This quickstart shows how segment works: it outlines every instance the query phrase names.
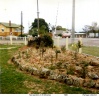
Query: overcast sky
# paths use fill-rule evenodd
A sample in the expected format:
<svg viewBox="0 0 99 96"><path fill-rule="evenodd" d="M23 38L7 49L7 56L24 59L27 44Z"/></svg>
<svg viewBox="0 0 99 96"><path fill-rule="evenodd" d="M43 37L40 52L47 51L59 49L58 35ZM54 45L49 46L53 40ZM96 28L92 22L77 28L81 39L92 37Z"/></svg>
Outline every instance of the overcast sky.
<svg viewBox="0 0 99 96"><path fill-rule="evenodd" d="M33 22L36 17L37 19L37 0L0 0L0 22L9 22L10 19L12 23L15 23L20 24L21 20L20 21L21 17L20 16L22 10L23 12L23 24L25 28L25 32L29 31L28 30L28 28L31 24L31 22ZM46 22L52 24L50 25L55 25L56 19L56 14L57 16L57 25L61 25L63 27L71 29L72 27L72 1L74 0L38 0L39 4L39 10L40 14L39 15L40 18L44 18ZM75 7L76 5L75 12L75 30L77 31L81 31L85 24L86 25L91 25L92 22L97 22L99 26L99 0L75 0ZM57 7L58 9L58 16L57 13Z"/></svg>

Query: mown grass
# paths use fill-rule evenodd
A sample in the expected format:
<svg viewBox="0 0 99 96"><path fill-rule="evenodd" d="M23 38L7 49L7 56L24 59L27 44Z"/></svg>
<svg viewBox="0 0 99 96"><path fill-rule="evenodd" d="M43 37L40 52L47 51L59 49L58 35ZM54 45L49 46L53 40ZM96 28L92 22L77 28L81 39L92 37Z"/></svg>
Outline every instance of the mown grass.
<svg viewBox="0 0 99 96"><path fill-rule="evenodd" d="M52 93L57 94L59 93L64 94L76 94L80 93L78 94L83 94L88 93L86 94L92 93L91 91L80 88L72 87L73 86L68 86L65 84L54 81L49 80L45 79L39 79L39 78L32 75L30 75L27 73L19 71L19 69L15 66L13 64L9 64L8 61L11 57L18 49L21 46L17 46L17 48L9 50L0 50L0 61L1 71L0 76L1 74L0 78L1 84L1 93L4 94L24 94L31 93L36 94L43 93L54 94ZM8 46L1 46L4 47L10 47L10 45Z"/></svg>
<svg viewBox="0 0 99 96"><path fill-rule="evenodd" d="M91 55L99 57L99 47L93 46L82 46L82 53L83 53ZM69 50L74 50L75 52L75 49L73 49L71 43L69 46Z"/></svg>
<svg viewBox="0 0 99 96"><path fill-rule="evenodd" d="M89 46L85 46L82 48L83 52L84 53L88 54L99 57L99 47Z"/></svg>
<svg viewBox="0 0 99 96"><path fill-rule="evenodd" d="M17 46L19 45L6 45L0 44L0 48L4 48L13 47L18 47L22 45Z"/></svg>

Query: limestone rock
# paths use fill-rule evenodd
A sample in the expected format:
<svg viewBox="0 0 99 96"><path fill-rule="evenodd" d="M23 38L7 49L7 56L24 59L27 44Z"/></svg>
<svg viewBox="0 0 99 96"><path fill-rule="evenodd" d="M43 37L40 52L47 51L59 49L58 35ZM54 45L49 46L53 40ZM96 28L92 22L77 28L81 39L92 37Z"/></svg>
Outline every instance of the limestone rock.
<svg viewBox="0 0 99 96"><path fill-rule="evenodd" d="M66 81L68 77L68 75L67 75L62 74L58 75L56 79L57 81L66 83Z"/></svg>
<svg viewBox="0 0 99 96"><path fill-rule="evenodd" d="M96 83L95 82L94 80L85 80L84 84L83 85L84 87L93 88L94 88Z"/></svg>
<svg viewBox="0 0 99 96"><path fill-rule="evenodd" d="M95 87L99 89L99 79L96 83Z"/></svg>
<svg viewBox="0 0 99 96"><path fill-rule="evenodd" d="M11 59L12 63L13 62L15 61L15 57L14 55Z"/></svg>
<svg viewBox="0 0 99 96"><path fill-rule="evenodd" d="M99 77L96 73L88 72L88 77L92 79L99 79Z"/></svg>
<svg viewBox="0 0 99 96"><path fill-rule="evenodd" d="M82 86L83 84L83 79L81 78L75 77L71 78L73 79L73 85L76 86Z"/></svg>
<svg viewBox="0 0 99 96"><path fill-rule="evenodd" d="M99 60L92 60L90 63L91 66L99 66Z"/></svg>
<svg viewBox="0 0 99 96"><path fill-rule="evenodd" d="M52 80L56 80L58 75L59 74L54 73L56 72L51 71L49 76L48 79Z"/></svg>
<svg viewBox="0 0 99 96"><path fill-rule="evenodd" d="M87 66L87 70L90 71L93 69L93 66L89 66L91 65Z"/></svg>
<svg viewBox="0 0 99 96"><path fill-rule="evenodd" d="M75 66L75 71L80 74L82 74L82 67L78 66Z"/></svg>
<svg viewBox="0 0 99 96"><path fill-rule="evenodd" d="M21 64L17 67L22 71L24 70L24 66Z"/></svg>
<svg viewBox="0 0 99 96"><path fill-rule="evenodd" d="M18 59L15 59L14 62L15 65L18 66L20 65L20 63Z"/></svg>
<svg viewBox="0 0 99 96"><path fill-rule="evenodd" d="M66 84L71 85L73 84L73 82L72 78L68 77L66 80Z"/></svg>
<svg viewBox="0 0 99 96"><path fill-rule="evenodd" d="M33 67L30 69L31 74L34 75L38 75L39 74L39 70L37 68Z"/></svg>
<svg viewBox="0 0 99 96"><path fill-rule="evenodd" d="M50 74L50 70L46 68L41 68L40 72L39 73L39 77L42 78L47 78Z"/></svg>

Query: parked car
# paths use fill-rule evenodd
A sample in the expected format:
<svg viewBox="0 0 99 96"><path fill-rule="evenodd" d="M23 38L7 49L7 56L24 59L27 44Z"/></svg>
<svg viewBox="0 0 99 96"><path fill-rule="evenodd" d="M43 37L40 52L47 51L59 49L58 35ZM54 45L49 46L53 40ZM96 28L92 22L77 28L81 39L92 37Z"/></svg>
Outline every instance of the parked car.
<svg viewBox="0 0 99 96"><path fill-rule="evenodd" d="M69 38L71 37L71 33L67 32L63 32L62 34L62 38L70 37Z"/></svg>

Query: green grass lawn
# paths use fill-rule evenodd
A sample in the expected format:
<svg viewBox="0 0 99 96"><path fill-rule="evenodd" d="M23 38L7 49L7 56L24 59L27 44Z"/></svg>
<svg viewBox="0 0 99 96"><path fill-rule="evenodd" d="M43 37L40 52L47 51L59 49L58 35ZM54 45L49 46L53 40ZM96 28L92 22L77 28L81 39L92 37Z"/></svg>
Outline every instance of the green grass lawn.
<svg viewBox="0 0 99 96"><path fill-rule="evenodd" d="M99 47L93 46L83 46L82 49L82 53L83 53L95 56L99 57ZM78 49L74 49L70 43L69 48L69 50L76 50Z"/></svg>
<svg viewBox="0 0 99 96"><path fill-rule="evenodd" d="M39 78L32 75L30 75L27 73L21 71L15 66L13 65L15 64L9 64L8 61L11 57L18 49L21 46L16 46L17 48L9 50L0 50L0 63L1 69L0 76L1 74L0 78L1 93L4 94L24 94L31 93L35 94L44 93L53 94L53 93L57 94L59 93L64 94L68 93L66 94L83 94L87 93L88 94L93 92L80 88L73 87L68 86L65 84L50 80L44 79L39 79ZM2 45L3 49L4 47L8 48L6 47L11 47L10 45L8 46L4 45L4 46ZM86 50L86 47L85 48Z"/></svg>
<svg viewBox="0 0 99 96"><path fill-rule="evenodd" d="M95 46L91 47L87 46L88 47L85 46L81 49L83 49L83 53L89 54L95 56L99 57L99 47L93 47Z"/></svg>

